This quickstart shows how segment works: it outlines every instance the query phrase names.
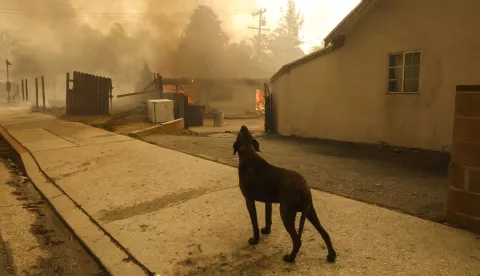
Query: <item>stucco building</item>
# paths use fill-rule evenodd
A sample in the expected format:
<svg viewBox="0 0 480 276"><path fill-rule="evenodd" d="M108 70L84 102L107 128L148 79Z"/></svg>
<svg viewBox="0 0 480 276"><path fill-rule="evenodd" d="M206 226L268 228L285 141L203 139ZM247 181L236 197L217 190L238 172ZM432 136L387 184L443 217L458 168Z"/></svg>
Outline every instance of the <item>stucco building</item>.
<svg viewBox="0 0 480 276"><path fill-rule="evenodd" d="M284 66L272 77L273 104L276 130L281 135L293 135L362 143L375 143L382 141L392 145L451 152L456 84L480 84L480 15L480 0L441 1L435 0L363 0L325 39L325 48Z"/></svg>

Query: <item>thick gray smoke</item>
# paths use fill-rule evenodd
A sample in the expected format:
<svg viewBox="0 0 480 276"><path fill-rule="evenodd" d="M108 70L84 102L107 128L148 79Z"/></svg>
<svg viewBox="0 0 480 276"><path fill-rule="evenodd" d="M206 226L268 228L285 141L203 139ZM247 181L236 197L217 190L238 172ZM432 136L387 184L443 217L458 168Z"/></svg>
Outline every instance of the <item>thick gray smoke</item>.
<svg viewBox="0 0 480 276"><path fill-rule="evenodd" d="M112 78L115 86L114 94L120 94L134 92L146 62L154 72L167 76L178 74L179 58L177 51L180 44L182 33L189 22L191 13L199 5L213 3L205 0L135 0L135 6L144 8L140 12L132 14L129 10L110 9L109 2L130 2L123 0L108 1L104 0L3 0L10 3L0 5L0 8L15 7L11 9L0 9L0 55L8 57L13 64L11 68L11 75L14 80L29 78L30 92L34 77L45 76L48 98L65 99L65 72L80 71ZM225 63L239 66L245 62L244 56L232 45L234 54L225 59ZM246 64L243 69L229 68L230 75L237 77L256 77ZM213 1L215 11L233 10L237 8L233 1ZM230 39L236 37L230 24L224 21L222 25ZM194 66L182 60L180 66ZM249 0L254 9L256 1ZM74 7L70 1L76 1Z"/></svg>
<svg viewBox="0 0 480 276"><path fill-rule="evenodd" d="M110 19L105 25L105 30L87 24L84 16L78 14L69 2L65 0L46 0L42 1L18 0L17 5L20 14L14 18L11 14L9 19L13 28L4 27L1 31L2 54L10 57L16 66L12 66L12 73L14 77L31 77L41 75L51 75L75 70L110 76L130 76L135 72L139 72L144 62L152 58L163 59L173 48L173 42L177 41L186 20L159 15L141 20L143 27L138 29L133 33L127 33L122 25ZM165 7L177 1L160 1ZM26 13L22 10L35 11L35 13ZM161 10L162 7L157 5L156 8ZM93 14L89 17L96 18Z"/></svg>
<svg viewBox="0 0 480 276"><path fill-rule="evenodd" d="M127 33L125 20L130 19L115 14L110 17L111 13L107 6L98 14L86 14L77 12L68 0L19 0L12 2L15 9L1 11L2 22L8 23L0 25L0 54L12 61L11 74L12 79L34 78L44 75L49 86L55 78L58 91L64 91L65 72L81 71L113 78L116 85L115 92L133 92L134 83L140 76L141 70L146 62L161 74L169 75L172 53L178 46L181 33L189 19L189 15L183 12L194 10L198 1L144 1L145 12L155 13L155 16L146 16L140 13L129 17L142 17L138 19L130 18L137 28ZM183 13L179 17L165 12L181 6ZM88 22L97 21L92 24Z"/></svg>

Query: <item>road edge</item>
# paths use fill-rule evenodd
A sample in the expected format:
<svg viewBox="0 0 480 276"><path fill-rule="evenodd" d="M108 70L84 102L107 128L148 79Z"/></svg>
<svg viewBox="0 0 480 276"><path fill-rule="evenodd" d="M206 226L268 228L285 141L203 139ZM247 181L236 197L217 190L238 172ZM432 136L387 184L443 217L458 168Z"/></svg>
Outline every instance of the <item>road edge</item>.
<svg viewBox="0 0 480 276"><path fill-rule="evenodd" d="M75 237L100 265L111 275L156 275L143 265L115 240L75 202L59 187L54 183L50 179L40 167L31 153L6 130L4 126L0 124L0 134L19 156L23 167L27 175L35 188L47 202L53 211L68 229L72 232Z"/></svg>

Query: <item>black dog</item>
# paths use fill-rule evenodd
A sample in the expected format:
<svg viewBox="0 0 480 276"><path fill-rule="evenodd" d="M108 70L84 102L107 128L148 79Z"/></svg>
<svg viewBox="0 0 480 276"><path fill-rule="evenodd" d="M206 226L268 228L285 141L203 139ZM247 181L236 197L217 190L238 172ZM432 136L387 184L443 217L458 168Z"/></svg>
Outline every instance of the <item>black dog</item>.
<svg viewBox="0 0 480 276"><path fill-rule="evenodd" d="M247 207L252 223L254 236L248 240L249 244L253 245L259 242L259 231L255 201L264 202L266 212L266 226L261 229L262 234L269 234L271 230L271 223L272 203L280 203L280 212L283 223L293 242L293 248L290 254L283 257L284 261L293 263L302 244L301 237L306 217L311 222L321 235L326 244L328 251L327 260L333 263L336 259L336 253L332 245L329 235L320 223L313 205L311 192L304 178L297 172L274 166L270 164L256 153L260 151L258 140L254 139L246 126L242 126L233 145L234 155L238 152L239 156L239 164L238 171L241 191L246 200ZM301 212L298 234L295 227L295 220L297 212Z"/></svg>

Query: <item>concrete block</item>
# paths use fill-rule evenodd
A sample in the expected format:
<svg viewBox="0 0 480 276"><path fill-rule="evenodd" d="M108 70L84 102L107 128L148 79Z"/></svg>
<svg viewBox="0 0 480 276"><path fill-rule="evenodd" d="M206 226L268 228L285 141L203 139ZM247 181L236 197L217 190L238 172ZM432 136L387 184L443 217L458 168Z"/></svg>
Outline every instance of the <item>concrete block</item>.
<svg viewBox="0 0 480 276"><path fill-rule="evenodd" d="M449 185L457 189L464 190L465 188L466 171L464 167L459 165L454 164L450 164L449 169Z"/></svg>
<svg viewBox="0 0 480 276"><path fill-rule="evenodd" d="M184 118L179 118L181 119L178 119L168 122L162 124L163 128L164 134L171 134L178 133L184 129Z"/></svg>
<svg viewBox="0 0 480 276"><path fill-rule="evenodd" d="M480 92L457 92L456 96L455 105L455 116L460 117L480 117Z"/></svg>
<svg viewBox="0 0 480 276"><path fill-rule="evenodd" d="M453 141L457 142L474 143L480 144L480 118L476 119L477 118L455 118L454 120Z"/></svg>
<svg viewBox="0 0 480 276"><path fill-rule="evenodd" d="M468 169L468 184L467 182L468 191L471 192L475 193L480 194L480 169Z"/></svg>
<svg viewBox="0 0 480 276"><path fill-rule="evenodd" d="M447 210L454 213L460 213L471 216L475 218L480 218L480 195L454 189L450 189L448 195L447 206Z"/></svg>
<svg viewBox="0 0 480 276"><path fill-rule="evenodd" d="M480 168L480 144L463 143L459 142L454 142L452 150L452 159L451 163L468 167Z"/></svg>

